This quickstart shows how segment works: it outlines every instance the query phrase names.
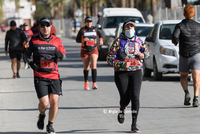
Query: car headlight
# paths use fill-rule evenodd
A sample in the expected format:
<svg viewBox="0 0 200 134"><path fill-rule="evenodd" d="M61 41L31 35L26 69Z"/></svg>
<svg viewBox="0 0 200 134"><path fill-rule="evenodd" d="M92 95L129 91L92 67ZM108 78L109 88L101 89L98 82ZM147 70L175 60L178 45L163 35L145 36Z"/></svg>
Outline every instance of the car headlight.
<svg viewBox="0 0 200 134"><path fill-rule="evenodd" d="M171 56L175 56L174 50L167 48L165 48L161 46L160 49L160 53L166 55Z"/></svg>

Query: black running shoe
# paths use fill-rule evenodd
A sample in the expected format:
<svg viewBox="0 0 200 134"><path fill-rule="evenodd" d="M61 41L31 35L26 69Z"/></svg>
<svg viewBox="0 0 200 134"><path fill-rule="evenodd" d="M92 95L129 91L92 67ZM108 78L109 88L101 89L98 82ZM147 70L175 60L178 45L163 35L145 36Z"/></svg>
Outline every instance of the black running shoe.
<svg viewBox="0 0 200 134"><path fill-rule="evenodd" d="M16 78L20 78L20 76L18 72L17 72L16 76L18 77Z"/></svg>
<svg viewBox="0 0 200 134"><path fill-rule="evenodd" d="M52 125L47 125L46 128L46 133L49 134L56 134L54 130Z"/></svg>
<svg viewBox="0 0 200 134"><path fill-rule="evenodd" d="M140 132L136 125L131 125L131 133L139 133Z"/></svg>
<svg viewBox="0 0 200 134"><path fill-rule="evenodd" d="M185 105L187 106L191 104L189 101L190 101L191 97L189 93L185 94L184 106Z"/></svg>
<svg viewBox="0 0 200 134"><path fill-rule="evenodd" d="M119 110L121 111L118 113L118 122L122 124L123 123L125 119L125 115L124 111Z"/></svg>
<svg viewBox="0 0 200 134"><path fill-rule="evenodd" d="M193 107L198 107L199 106L198 99L193 99Z"/></svg>
<svg viewBox="0 0 200 134"><path fill-rule="evenodd" d="M44 128L44 120L46 115L43 115L39 114L39 118L37 124L38 129L43 130Z"/></svg>

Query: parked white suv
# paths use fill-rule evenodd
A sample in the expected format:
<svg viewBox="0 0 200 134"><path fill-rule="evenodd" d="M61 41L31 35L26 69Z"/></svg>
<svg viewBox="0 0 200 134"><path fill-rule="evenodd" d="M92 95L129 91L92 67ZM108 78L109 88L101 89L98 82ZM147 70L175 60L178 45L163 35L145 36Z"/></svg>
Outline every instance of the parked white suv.
<svg viewBox="0 0 200 134"><path fill-rule="evenodd" d="M155 81L156 80L161 80L164 73L178 73L179 71L179 48L173 44L171 40L171 36L177 23L181 22L181 20L166 20L164 21L160 21L156 23L149 34L146 38L145 40L145 44L150 53L150 57L144 60L143 72L145 77L149 77L151 76L151 72L153 71Z"/></svg>
<svg viewBox="0 0 200 134"><path fill-rule="evenodd" d="M135 20L135 22L141 23L145 23L145 21L140 11L134 8L106 8L103 10L103 14L99 24L95 27L98 27L101 31L103 36L104 42L102 46L98 46L99 52L99 59L102 60L106 60L106 57L108 53L109 45L110 47L114 39L115 33L115 31L119 23L122 22L129 20Z"/></svg>

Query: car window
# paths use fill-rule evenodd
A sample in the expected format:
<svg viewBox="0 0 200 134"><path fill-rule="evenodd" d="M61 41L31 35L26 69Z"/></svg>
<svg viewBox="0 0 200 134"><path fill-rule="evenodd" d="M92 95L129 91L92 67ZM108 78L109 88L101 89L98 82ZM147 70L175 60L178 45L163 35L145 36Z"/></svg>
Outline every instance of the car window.
<svg viewBox="0 0 200 134"><path fill-rule="evenodd" d="M146 37L149 33L151 31L152 27L138 26L135 27L136 33L137 36L141 36Z"/></svg>
<svg viewBox="0 0 200 134"><path fill-rule="evenodd" d="M159 39L171 40L171 36L173 32L176 25L177 24L163 24L160 28L160 34Z"/></svg>
<svg viewBox="0 0 200 134"><path fill-rule="evenodd" d="M156 24L152 33L153 41L157 40L156 39L157 33L158 25Z"/></svg>
<svg viewBox="0 0 200 134"><path fill-rule="evenodd" d="M104 28L116 28L120 22L123 22L128 20L132 20L137 21L141 23L143 23L143 21L141 17L126 16L113 16L111 17L107 17L104 23L103 29Z"/></svg>
<svg viewBox="0 0 200 134"><path fill-rule="evenodd" d="M153 32L155 28L157 25L158 24L154 25L149 34L150 37L152 37Z"/></svg>

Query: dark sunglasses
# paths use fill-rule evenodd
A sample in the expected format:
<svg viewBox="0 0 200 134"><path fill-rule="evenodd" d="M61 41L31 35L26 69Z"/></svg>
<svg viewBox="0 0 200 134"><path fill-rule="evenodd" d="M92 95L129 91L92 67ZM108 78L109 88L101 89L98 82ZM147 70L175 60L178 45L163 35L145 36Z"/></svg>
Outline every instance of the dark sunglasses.
<svg viewBox="0 0 200 134"><path fill-rule="evenodd" d="M49 23L43 24L42 24L39 26L44 28L46 25L46 27L50 27L50 24Z"/></svg>

